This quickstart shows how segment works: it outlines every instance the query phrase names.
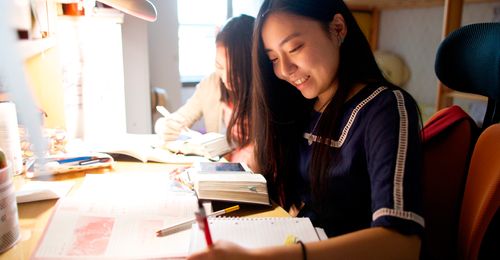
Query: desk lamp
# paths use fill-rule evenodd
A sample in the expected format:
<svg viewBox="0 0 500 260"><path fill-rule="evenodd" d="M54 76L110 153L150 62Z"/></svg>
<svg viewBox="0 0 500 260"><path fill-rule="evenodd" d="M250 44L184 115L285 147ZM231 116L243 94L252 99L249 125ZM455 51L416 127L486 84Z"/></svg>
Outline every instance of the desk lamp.
<svg viewBox="0 0 500 260"><path fill-rule="evenodd" d="M147 21L152 22L156 21L157 17L157 12L155 6L148 0L97 0L97 1L112 7L130 15L134 16Z"/></svg>

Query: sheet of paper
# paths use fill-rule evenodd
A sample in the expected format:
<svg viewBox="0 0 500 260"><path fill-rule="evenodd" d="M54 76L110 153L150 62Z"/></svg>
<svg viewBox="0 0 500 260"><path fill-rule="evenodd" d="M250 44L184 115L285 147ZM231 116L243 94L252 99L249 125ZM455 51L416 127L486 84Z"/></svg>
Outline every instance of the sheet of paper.
<svg viewBox="0 0 500 260"><path fill-rule="evenodd" d="M188 254L190 235L190 229L172 235L161 237L156 237L156 231L168 225L193 217L197 207L196 198L193 193L177 188L169 179L168 174L125 173L117 175L87 175L81 187L74 195L61 200L33 257L35 259L83 259L114 259L182 257Z"/></svg>
<svg viewBox="0 0 500 260"><path fill-rule="evenodd" d="M53 181L31 181L24 184L16 193L16 199L17 203L22 203L36 201L51 199L55 199L60 198L65 196L74 185L74 181L61 181L57 182Z"/></svg>

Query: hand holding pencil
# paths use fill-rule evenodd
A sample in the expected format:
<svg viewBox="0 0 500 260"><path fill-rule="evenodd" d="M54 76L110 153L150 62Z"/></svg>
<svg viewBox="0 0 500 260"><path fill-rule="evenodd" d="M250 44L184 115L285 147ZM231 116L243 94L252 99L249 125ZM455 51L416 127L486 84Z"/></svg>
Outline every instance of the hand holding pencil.
<svg viewBox="0 0 500 260"><path fill-rule="evenodd" d="M171 141L176 140L183 131L190 131L185 124L185 119L181 116L175 113L171 114L165 107L161 106L157 106L156 109L163 117L158 119L155 125L155 132L160 135L164 141Z"/></svg>
<svg viewBox="0 0 500 260"><path fill-rule="evenodd" d="M164 236L184 230L190 228L192 225L196 220L196 218L191 218L191 219L181 222L175 224L166 228L159 230L156 232L157 236ZM213 217L221 215L238 210L240 205L236 205L231 207L211 213L206 215L208 217Z"/></svg>

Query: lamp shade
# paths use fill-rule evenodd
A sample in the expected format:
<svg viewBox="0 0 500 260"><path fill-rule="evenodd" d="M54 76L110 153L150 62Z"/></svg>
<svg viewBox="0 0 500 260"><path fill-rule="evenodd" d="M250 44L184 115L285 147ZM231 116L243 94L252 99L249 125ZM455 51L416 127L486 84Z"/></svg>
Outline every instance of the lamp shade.
<svg viewBox="0 0 500 260"><path fill-rule="evenodd" d="M128 14L150 22L156 21L157 17L157 12L155 6L148 0L98 0L98 2L105 4L121 11Z"/></svg>

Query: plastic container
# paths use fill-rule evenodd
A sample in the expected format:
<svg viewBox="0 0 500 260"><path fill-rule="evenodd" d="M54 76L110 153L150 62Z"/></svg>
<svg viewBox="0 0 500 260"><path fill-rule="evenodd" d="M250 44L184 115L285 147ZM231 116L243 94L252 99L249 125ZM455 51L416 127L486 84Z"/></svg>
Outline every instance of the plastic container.
<svg viewBox="0 0 500 260"><path fill-rule="evenodd" d="M17 204L15 195L15 191L13 183L13 176L10 164L5 167L0 169L0 253L1 253L9 249L13 246L19 241L20 237L20 233L18 213Z"/></svg>

